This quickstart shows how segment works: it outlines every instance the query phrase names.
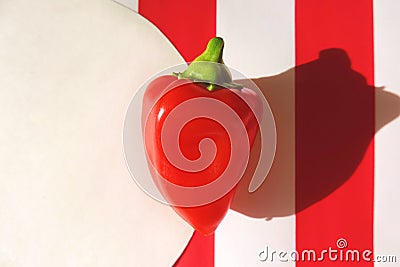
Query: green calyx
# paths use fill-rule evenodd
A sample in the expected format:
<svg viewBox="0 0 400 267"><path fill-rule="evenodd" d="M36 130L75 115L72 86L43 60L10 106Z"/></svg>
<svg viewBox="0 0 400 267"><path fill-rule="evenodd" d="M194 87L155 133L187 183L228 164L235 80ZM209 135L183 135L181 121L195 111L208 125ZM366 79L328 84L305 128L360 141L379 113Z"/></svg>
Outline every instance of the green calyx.
<svg viewBox="0 0 400 267"><path fill-rule="evenodd" d="M193 61L184 72L180 73L173 73L180 79L189 79L194 82L203 83L209 91L212 91L218 86L229 88L241 89L243 86L239 84L233 83L231 74L229 70L225 65L222 58L223 53L224 43L223 39L219 37L213 37L208 43L207 47L204 52Z"/></svg>

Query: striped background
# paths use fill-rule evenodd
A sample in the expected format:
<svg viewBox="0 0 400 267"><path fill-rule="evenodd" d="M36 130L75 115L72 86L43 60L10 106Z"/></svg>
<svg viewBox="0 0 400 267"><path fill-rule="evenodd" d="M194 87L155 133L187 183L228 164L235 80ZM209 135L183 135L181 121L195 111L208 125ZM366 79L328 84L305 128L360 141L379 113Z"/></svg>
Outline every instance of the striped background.
<svg viewBox="0 0 400 267"><path fill-rule="evenodd" d="M383 128L399 111L398 97L370 86L385 86L387 91L400 93L400 82L397 63L400 58L397 49L400 37L396 28L400 22L396 12L400 6L397 1L346 0L329 0L255 1L251 3L240 1L206 0L199 3L185 1L139 0L139 2L124 1L156 25L174 45L187 62L192 60L203 48L208 39L216 35L223 37L226 42L224 57L227 64L254 78L269 100L277 121L278 141L277 159L266 183L253 195L247 195L245 180L239 187L237 196L228 215L214 236L205 238L196 233L175 266L261 266L267 264L259 261L257 255L266 245L277 250L325 249L330 246L335 247L336 239L345 238L350 248L371 249L376 254L396 255L400 259L400 233L397 228L400 220L394 209L400 199L395 189L400 188L398 159L400 124L397 119ZM295 266L373 266L373 263L350 263L325 261L317 263L299 262ZM295 264L274 262L268 266L290 266Z"/></svg>

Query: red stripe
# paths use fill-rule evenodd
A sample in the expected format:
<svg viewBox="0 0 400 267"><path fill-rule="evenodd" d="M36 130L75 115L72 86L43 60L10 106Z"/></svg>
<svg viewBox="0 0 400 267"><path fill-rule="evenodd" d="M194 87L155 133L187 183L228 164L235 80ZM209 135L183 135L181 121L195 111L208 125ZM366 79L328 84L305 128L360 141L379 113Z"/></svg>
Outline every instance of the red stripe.
<svg viewBox="0 0 400 267"><path fill-rule="evenodd" d="M200 2L194 1L139 0L139 13L149 20L163 32L184 58L187 62L191 61L203 51L209 39L216 36L216 0L204 0ZM210 267L214 266L214 235L205 237L196 232L193 236L185 250L174 266L177 267Z"/></svg>
<svg viewBox="0 0 400 267"><path fill-rule="evenodd" d="M348 249L373 250L373 201L374 145L373 141L374 129L374 93L372 87L374 75L373 70L373 0L296 0L296 72L295 119L296 131L296 247L300 253L306 249L313 249L317 252L330 248L337 249L336 242L339 238L346 238L348 245ZM299 261L296 266L373 266L373 262L332 261L326 253L323 261L313 263L309 261Z"/></svg>
<svg viewBox="0 0 400 267"><path fill-rule="evenodd" d="M214 267L214 234L211 236L205 236L198 232L195 232L185 250L181 256L177 261L173 267Z"/></svg>
<svg viewBox="0 0 400 267"><path fill-rule="evenodd" d="M216 36L216 0L204 0L200 2L194 1L178 1L174 0L170 1L164 0L139 0L139 13L148 19L159 28L174 45L187 62L191 61L203 51L209 39Z"/></svg>

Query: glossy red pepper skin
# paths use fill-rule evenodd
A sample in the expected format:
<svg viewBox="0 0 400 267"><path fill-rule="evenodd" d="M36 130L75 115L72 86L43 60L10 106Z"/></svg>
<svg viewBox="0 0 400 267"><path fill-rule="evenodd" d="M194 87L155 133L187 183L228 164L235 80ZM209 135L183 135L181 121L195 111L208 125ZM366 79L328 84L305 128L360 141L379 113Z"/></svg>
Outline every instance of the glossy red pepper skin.
<svg viewBox="0 0 400 267"><path fill-rule="evenodd" d="M194 187L207 184L217 179L229 163L231 148L229 136L223 126L209 118L195 118L182 128L179 137L179 148L184 156L191 160L197 159L200 155L198 147L201 140L208 138L212 139L216 146L216 155L209 167L197 172L187 172L173 166L166 157L163 150L161 133L166 119L171 112L180 104L192 99L200 97L211 98L222 102L230 107L240 118L246 130L250 146L252 146L259 127L256 117L261 114L261 102L256 94L251 92L247 89L243 90L220 88L209 92L202 84L179 78L171 75L158 77L149 84L144 95L142 111L142 123L144 141L150 170L154 181L161 193L168 199L174 198L163 185L163 179L175 184L187 187ZM217 200L204 205L193 207L187 207L171 206L177 213L195 229L206 235L214 232L228 210L237 186ZM154 174L153 165L160 176ZM249 106L241 97L248 100Z"/></svg>

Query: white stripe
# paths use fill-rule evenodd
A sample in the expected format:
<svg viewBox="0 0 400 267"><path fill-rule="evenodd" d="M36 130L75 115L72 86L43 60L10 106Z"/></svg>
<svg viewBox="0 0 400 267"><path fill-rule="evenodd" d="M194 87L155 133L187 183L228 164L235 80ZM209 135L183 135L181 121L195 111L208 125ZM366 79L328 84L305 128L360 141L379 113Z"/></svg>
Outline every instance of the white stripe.
<svg viewBox="0 0 400 267"><path fill-rule="evenodd" d="M400 166L399 162L400 152L400 120L397 118L379 130L375 137L375 191L374 224L374 237L375 255L396 255L398 263L400 260L400 232L398 228L400 224L400 216L398 212L398 205L400 202ZM379 86L385 86L385 91L377 91L376 96L376 114L377 128L382 124L392 120L394 115L399 111L400 79L399 70L400 54L399 50L400 36L398 29L398 25L400 25L400 17L397 12L400 8L400 2L396 0L374 1L375 69L375 84ZM397 96L389 94L389 92L397 94Z"/></svg>
<svg viewBox="0 0 400 267"><path fill-rule="evenodd" d="M280 73L289 68L294 67L294 0L286 1L261 0L249 3L245 1L235 0L230 1L226 0L217 0L217 35L223 37L226 43L224 50L224 59L226 64L252 77L252 78Z"/></svg>
<svg viewBox="0 0 400 267"><path fill-rule="evenodd" d="M276 160L267 179L258 191L251 194L247 193L248 183L240 185L232 207L237 211L229 211L227 215L217 230L215 241L215 266L294 266L294 263L275 261L261 262L258 258L259 253L268 245L270 249L290 251L295 248L295 215L283 217L274 212L278 210L274 204L282 205L286 215L293 214L294 206L294 93L293 70L273 78L263 79L264 91L270 104L276 120L278 139ZM248 3L240 0L217 0L217 35L223 37L225 41L224 60L227 65L240 71L251 78L268 77L284 72L295 65L294 48L294 1L277 1L271 0ZM282 186L281 197L271 191L269 185L279 183L278 174L281 174L285 172L283 181L293 186ZM266 199L262 207L244 207L246 201L253 201L260 198ZM289 132L285 136L286 140L279 140L281 131ZM278 103L283 99L287 102L284 106ZM266 222L265 217L276 217ZM256 219L242 214L251 215L260 219ZM286 155L284 159L279 155ZM286 169L282 170L284 165Z"/></svg>

